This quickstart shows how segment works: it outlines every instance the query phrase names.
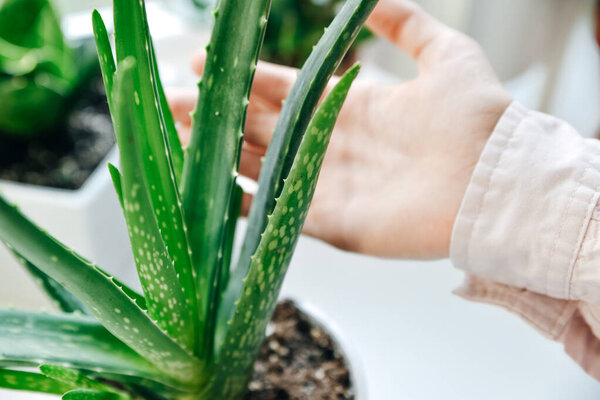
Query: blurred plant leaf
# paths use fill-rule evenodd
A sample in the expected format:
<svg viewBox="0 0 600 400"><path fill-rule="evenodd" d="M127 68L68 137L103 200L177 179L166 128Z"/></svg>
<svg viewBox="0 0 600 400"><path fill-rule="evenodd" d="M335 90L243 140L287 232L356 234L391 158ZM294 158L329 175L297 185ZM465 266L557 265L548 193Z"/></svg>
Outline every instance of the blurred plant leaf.
<svg viewBox="0 0 600 400"><path fill-rule="evenodd" d="M0 367L0 388L15 390L19 390L60 395L75 388L73 386L62 383L38 373L17 370L1 369Z"/></svg>

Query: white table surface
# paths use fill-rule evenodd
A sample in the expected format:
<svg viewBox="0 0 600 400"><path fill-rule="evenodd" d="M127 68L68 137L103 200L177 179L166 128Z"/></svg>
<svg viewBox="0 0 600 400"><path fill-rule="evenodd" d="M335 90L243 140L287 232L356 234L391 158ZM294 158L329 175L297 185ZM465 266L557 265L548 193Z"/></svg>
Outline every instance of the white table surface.
<svg viewBox="0 0 600 400"><path fill-rule="evenodd" d="M401 399L424 400L450 399L577 400L600 398L600 384L588 376L563 353L561 346L546 339L517 317L499 308L466 301L450 293L462 281L462 273L453 268L449 261L421 262L382 260L343 253L308 238L301 240L283 292L299 296L320 308L350 337L363 361L368 383L369 400Z"/></svg>

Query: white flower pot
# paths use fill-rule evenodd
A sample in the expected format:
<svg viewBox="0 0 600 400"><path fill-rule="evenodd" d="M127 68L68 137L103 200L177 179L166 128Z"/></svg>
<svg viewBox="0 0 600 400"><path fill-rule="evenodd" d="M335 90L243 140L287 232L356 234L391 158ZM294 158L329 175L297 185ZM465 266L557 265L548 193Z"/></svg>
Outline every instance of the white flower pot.
<svg viewBox="0 0 600 400"><path fill-rule="evenodd" d="M309 303L292 299L295 305L303 312L304 312L311 322L322 329L331 336L337 351L342 355L346 362L350 375L350 379L355 397L355 400L367 400L368 396L366 376L363 368L363 364L356 349L352 342L336 324L333 319L325 314L318 308L313 306Z"/></svg>
<svg viewBox="0 0 600 400"><path fill-rule="evenodd" d="M79 190L65 190L4 181L0 181L0 192L11 202L19 206L22 212L40 226L65 244L110 273L131 284L137 281L127 233L123 215L106 166L108 161L116 163L118 156L116 146L100 164ZM22 309L37 309L51 304L30 277L4 246L0 247L0 307L15 306Z"/></svg>

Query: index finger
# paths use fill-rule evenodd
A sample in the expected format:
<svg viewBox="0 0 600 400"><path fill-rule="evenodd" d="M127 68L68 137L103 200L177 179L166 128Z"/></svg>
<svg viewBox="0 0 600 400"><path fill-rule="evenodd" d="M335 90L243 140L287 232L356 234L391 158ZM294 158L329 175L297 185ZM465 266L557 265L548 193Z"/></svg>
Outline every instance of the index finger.
<svg viewBox="0 0 600 400"><path fill-rule="evenodd" d="M411 1L405 0L381 0L375 8L367 22L368 27L379 36L385 37L401 49L409 54L423 67L437 60L436 53L439 46L449 43L448 39L459 34L425 12L421 7Z"/></svg>

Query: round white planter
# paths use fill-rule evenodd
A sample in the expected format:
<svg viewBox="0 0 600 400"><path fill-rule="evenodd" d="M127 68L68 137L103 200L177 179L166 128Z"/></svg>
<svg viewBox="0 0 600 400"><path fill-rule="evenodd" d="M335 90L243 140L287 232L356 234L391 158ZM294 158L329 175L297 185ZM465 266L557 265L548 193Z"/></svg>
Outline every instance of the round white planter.
<svg viewBox="0 0 600 400"><path fill-rule="evenodd" d="M329 316L325 315L319 308L313 306L307 302L291 299L298 308L307 315L311 322L320 327L331 336L337 351L343 356L346 361L355 397L355 400L367 400L368 395L366 376L363 369L363 364L355 347L351 341Z"/></svg>

